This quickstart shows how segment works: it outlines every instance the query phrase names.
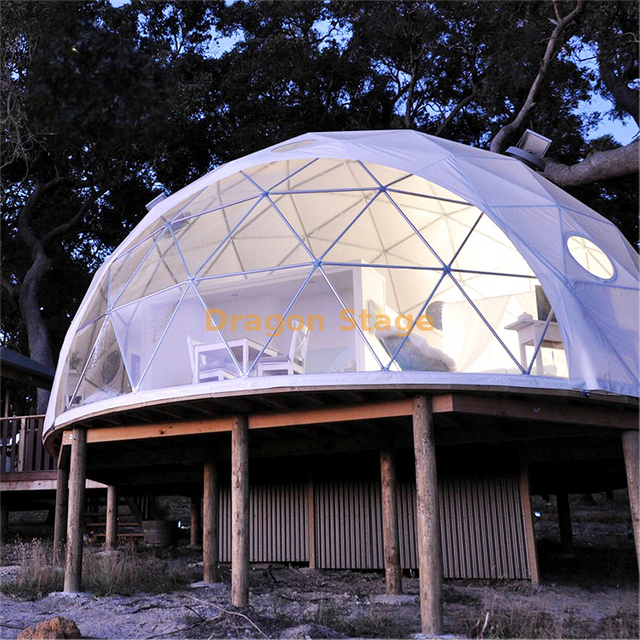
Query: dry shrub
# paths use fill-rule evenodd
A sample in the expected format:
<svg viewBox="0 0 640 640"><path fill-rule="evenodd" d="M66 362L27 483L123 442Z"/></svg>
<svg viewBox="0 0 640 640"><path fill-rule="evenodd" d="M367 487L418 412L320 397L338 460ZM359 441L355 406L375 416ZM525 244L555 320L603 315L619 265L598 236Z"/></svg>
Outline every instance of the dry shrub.
<svg viewBox="0 0 640 640"><path fill-rule="evenodd" d="M616 614L611 616L606 617L601 620L603 626L601 638L611 639L624 638L638 638L640 633L638 617L630 612L625 612L619 609Z"/></svg>
<svg viewBox="0 0 640 640"><path fill-rule="evenodd" d="M478 619L473 621L468 631L469 637L486 639L519 638L562 638L562 622L549 614L529 607L519 606L504 608L491 606L488 610L483 611Z"/></svg>
<svg viewBox="0 0 640 640"><path fill-rule="evenodd" d="M101 554L85 549L83 561L82 588L99 596L114 594L129 595L140 592L151 593L160 593L169 592L184 586L186 582L169 573L164 562L158 558L138 553L132 546L113 554ZM15 578L2 585L1 590L6 593L25 598L40 598L49 593L63 589L64 577L63 568L54 566L52 549L39 540L28 543L23 543L18 546L18 558L19 570Z"/></svg>
<svg viewBox="0 0 640 640"><path fill-rule="evenodd" d="M17 561L20 568L14 579L2 585L1 590L6 593L26 598L40 598L53 591L60 591L63 587L63 570L53 565L53 555L51 547L47 546L39 539L29 543L18 543L17 548Z"/></svg>
<svg viewBox="0 0 640 640"><path fill-rule="evenodd" d="M116 553L108 554L85 554L83 561L83 572L82 577L83 589L99 596L110 595L116 593L122 595L130 595L134 593L163 593L173 591L185 584L169 573L165 563L156 557L152 556L147 557L137 552L133 546L128 546Z"/></svg>

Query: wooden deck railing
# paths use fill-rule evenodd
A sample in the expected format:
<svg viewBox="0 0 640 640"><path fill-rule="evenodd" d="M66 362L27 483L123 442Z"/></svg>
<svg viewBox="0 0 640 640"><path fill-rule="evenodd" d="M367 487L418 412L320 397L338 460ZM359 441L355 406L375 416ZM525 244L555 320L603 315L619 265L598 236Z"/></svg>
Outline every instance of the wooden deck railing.
<svg viewBox="0 0 640 640"><path fill-rule="evenodd" d="M0 418L0 473L13 473L54 470L56 466L55 460L45 451L42 440L42 432L44 419L44 415L33 415L31 416L16 416Z"/></svg>

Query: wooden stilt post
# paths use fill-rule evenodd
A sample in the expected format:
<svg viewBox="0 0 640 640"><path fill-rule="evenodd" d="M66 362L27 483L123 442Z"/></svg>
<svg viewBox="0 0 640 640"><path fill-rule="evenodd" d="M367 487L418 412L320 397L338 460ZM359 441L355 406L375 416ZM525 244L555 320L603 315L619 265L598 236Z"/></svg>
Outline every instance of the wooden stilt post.
<svg viewBox="0 0 640 640"><path fill-rule="evenodd" d="M67 469L63 467L59 467L57 471L56 496L54 526L53 553L54 551L54 565L61 566L63 557L62 551L66 540L66 533L68 510L68 482L69 474Z"/></svg>
<svg viewBox="0 0 640 640"><path fill-rule="evenodd" d="M391 595L397 595L402 593L402 585L399 544L399 533L397 507L396 457L393 449L380 450L381 488L382 500L383 534L386 587L386 594Z"/></svg>
<svg viewBox="0 0 640 640"><path fill-rule="evenodd" d="M418 396L413 399L413 428L416 471L416 510L420 583L420 602L422 634L440 635L443 630L442 595L442 557L435 448L433 417L430 398Z"/></svg>
<svg viewBox="0 0 640 640"><path fill-rule="evenodd" d="M0 505L0 544L4 545L8 542L9 526L9 505L6 497L1 500Z"/></svg>
<svg viewBox="0 0 640 640"><path fill-rule="evenodd" d="M117 518L118 514L117 501L117 488L113 485L108 485L107 490L106 530L105 543L105 549L109 551L115 550L117 546Z"/></svg>
<svg viewBox="0 0 640 640"><path fill-rule="evenodd" d="M214 583L219 581L219 550L218 517L219 486L218 479L218 468L215 460L211 459L204 464L203 505L203 532L202 537L203 559L203 582ZM193 501L192 503L192 523L193 521ZM198 509L198 520L199 518L199 507ZM200 502L198 498L198 507Z"/></svg>
<svg viewBox="0 0 640 640"><path fill-rule="evenodd" d="M190 513L190 546L198 546L201 541L201 500L200 496L191 496Z"/></svg>
<svg viewBox="0 0 640 640"><path fill-rule="evenodd" d="M627 478L627 482L636 550L638 564L640 570L640 515L639 494L640 490L639 451L639 435L637 430L631 430L623 432L622 437L623 451Z"/></svg>
<svg viewBox="0 0 640 640"><path fill-rule="evenodd" d="M561 548L562 553L566 555L573 555L573 538L571 517L569 497L566 491L561 491L556 494L560 534Z"/></svg>
<svg viewBox="0 0 640 640"><path fill-rule="evenodd" d="M231 600L233 605L237 607L244 607L248 605L249 545L249 521L248 440L248 421L246 416L237 416L232 426L232 438L231 457L232 466L231 491L232 513L232 557Z"/></svg>
<svg viewBox="0 0 640 640"><path fill-rule="evenodd" d="M86 429L79 428L74 430L71 448L71 458L69 480L69 498L66 557L64 583L64 592L76 592L80 590L81 584L84 505L86 474Z"/></svg>
<svg viewBox="0 0 640 640"><path fill-rule="evenodd" d="M525 534L526 547L531 584L539 584L539 571L533 521L533 511L531 501L531 497L529 471L529 464L525 452L521 452L520 457L520 485Z"/></svg>

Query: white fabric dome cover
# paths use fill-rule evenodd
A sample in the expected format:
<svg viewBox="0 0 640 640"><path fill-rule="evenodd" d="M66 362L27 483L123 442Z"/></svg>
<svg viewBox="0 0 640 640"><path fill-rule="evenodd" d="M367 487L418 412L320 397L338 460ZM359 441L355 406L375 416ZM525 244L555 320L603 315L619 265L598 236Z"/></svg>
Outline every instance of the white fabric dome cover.
<svg viewBox="0 0 640 640"><path fill-rule="evenodd" d="M517 160L409 130L307 134L224 165L157 204L96 273L63 344L46 421L47 429L99 410L164 399L280 386L469 384L595 390L638 396L638 254L611 223Z"/></svg>

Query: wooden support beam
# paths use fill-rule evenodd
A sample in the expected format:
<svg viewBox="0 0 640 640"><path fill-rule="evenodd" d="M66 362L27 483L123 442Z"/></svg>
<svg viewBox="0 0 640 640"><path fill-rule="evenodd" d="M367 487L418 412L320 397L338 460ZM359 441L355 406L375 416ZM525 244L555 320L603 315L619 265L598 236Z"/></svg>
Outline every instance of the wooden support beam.
<svg viewBox="0 0 640 640"><path fill-rule="evenodd" d="M522 512L524 520L525 536L527 555L531 584L539 584L539 573L537 552L534 533L533 516L533 510L531 502L531 497L529 471L529 465L527 457L521 452L520 459L520 488L522 504Z"/></svg>
<svg viewBox="0 0 640 640"><path fill-rule="evenodd" d="M640 490L639 451L639 438L638 429L623 432L622 437L623 450L627 479L628 491L631 511L633 531L634 535L638 565L640 570L640 515L639 494Z"/></svg>
<svg viewBox="0 0 640 640"><path fill-rule="evenodd" d="M200 496L192 496L190 503L190 546L198 546L201 542L201 506L202 501Z"/></svg>
<svg viewBox="0 0 640 640"><path fill-rule="evenodd" d="M81 588L83 529L86 470L86 454L87 446L85 429L79 428L71 431L71 455L69 481L69 498L66 557L64 581L64 592L78 592Z"/></svg>
<svg viewBox="0 0 640 640"><path fill-rule="evenodd" d="M443 631L442 594L442 558L435 449L433 416L431 408L431 399L425 396L418 396L413 399L413 425L416 474L416 511L420 583L420 605L422 634L440 635Z"/></svg>
<svg viewBox="0 0 640 640"><path fill-rule="evenodd" d="M203 534L202 538L203 558L203 581L210 583L219 582L219 544L218 521L219 485L218 467L216 460L210 459L204 464L203 501Z"/></svg>
<svg viewBox="0 0 640 640"><path fill-rule="evenodd" d="M68 510L68 480L69 474L66 468L60 467L57 471L56 498L54 521L54 532L53 547L54 563L57 567L61 565L63 556L62 551L66 541L66 533Z"/></svg>
<svg viewBox="0 0 640 640"><path fill-rule="evenodd" d="M0 502L0 544L3 545L7 544L8 540L9 530L9 505L5 497Z"/></svg>
<svg viewBox="0 0 640 640"><path fill-rule="evenodd" d="M234 606L243 608L248 605L249 549L249 492L248 421L246 416L239 416L234 419L232 431L231 499L232 515L231 530L232 534L231 547L232 556L231 579L231 601Z"/></svg>
<svg viewBox="0 0 640 640"><path fill-rule="evenodd" d="M447 395L434 396L434 413L457 413L507 418L511 420L528 420L538 422L550 422L562 424L597 427L607 427L615 429L630 429L637 426L638 418L637 408L616 406L609 406L585 399L579 401L544 397L499 397L487 394L473 394L456 393Z"/></svg>
<svg viewBox="0 0 640 640"><path fill-rule="evenodd" d="M573 555L573 537L571 515L569 499L569 495L565 490L556 494L559 528L560 532L561 550L564 555Z"/></svg>
<svg viewBox="0 0 640 640"><path fill-rule="evenodd" d="M259 429L352 421L357 421L411 415L411 400L397 400L393 401L361 405L300 410L277 413L252 414L249 418L248 429ZM232 431L235 418L228 417L205 420L122 426L124 427L97 427L88 430L87 443L95 443L147 439L224 432ZM67 436L68 431L63 436L63 444L69 444Z"/></svg>
<svg viewBox="0 0 640 640"><path fill-rule="evenodd" d="M380 451L381 486L382 504L383 528L384 559L385 565L386 591L387 595L398 595L402 593L402 583L400 559L399 530L398 522L397 501L396 455L394 450L390 448Z"/></svg>
<svg viewBox="0 0 640 640"><path fill-rule="evenodd" d="M113 485L108 485L107 490L106 524L105 545L105 550L112 551L117 548L117 520L118 516L117 497L117 488Z"/></svg>

